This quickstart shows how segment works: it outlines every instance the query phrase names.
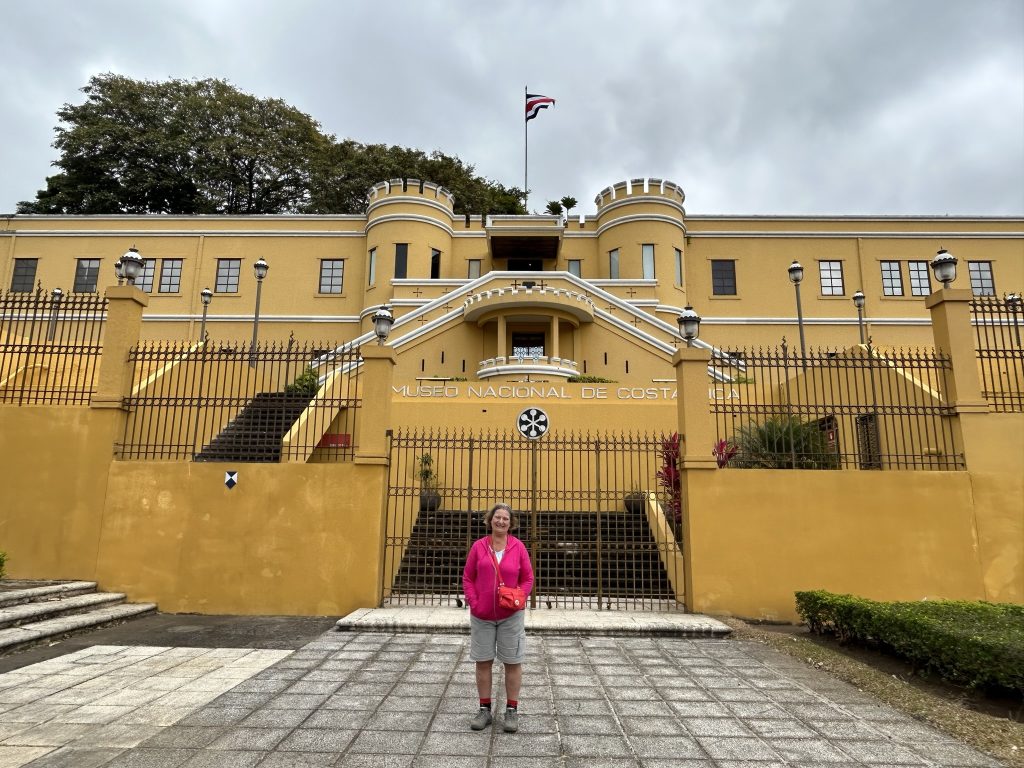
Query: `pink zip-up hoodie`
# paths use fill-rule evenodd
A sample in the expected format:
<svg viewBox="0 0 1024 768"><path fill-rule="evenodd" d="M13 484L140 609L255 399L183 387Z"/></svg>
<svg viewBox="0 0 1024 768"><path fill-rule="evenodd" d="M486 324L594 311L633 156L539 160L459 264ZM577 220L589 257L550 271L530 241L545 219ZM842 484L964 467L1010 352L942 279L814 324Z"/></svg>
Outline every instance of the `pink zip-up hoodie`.
<svg viewBox="0 0 1024 768"><path fill-rule="evenodd" d="M497 621L512 615L516 611L498 607L497 596L498 581L490 551L490 535L476 541L471 547L467 557L463 575L464 593L472 615L484 620ZM531 562L525 545L516 537L509 535L500 564L502 580L506 586L519 586L528 597L532 590L534 578Z"/></svg>

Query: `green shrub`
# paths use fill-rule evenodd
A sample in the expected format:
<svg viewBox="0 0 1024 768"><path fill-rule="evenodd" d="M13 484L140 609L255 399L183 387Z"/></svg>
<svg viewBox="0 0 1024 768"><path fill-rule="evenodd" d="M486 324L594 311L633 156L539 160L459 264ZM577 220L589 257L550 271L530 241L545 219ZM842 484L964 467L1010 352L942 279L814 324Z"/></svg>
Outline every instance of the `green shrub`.
<svg viewBox="0 0 1024 768"><path fill-rule="evenodd" d="M7 553L3 551L0 551L0 579L5 578L5 568L7 556Z"/></svg>
<svg viewBox="0 0 1024 768"><path fill-rule="evenodd" d="M297 377L293 383L285 386L284 391L287 395L314 397L319 388L319 377L315 370L311 367L307 367L302 374Z"/></svg>
<svg viewBox="0 0 1024 768"><path fill-rule="evenodd" d="M814 633L834 635L843 642L852 641L874 645L911 663L916 669L935 674L948 681L975 687L1001 688L1024 693L1024 606L983 602L928 600L916 602L878 602L850 595L843 595L817 590L796 593L796 610Z"/></svg>
<svg viewBox="0 0 1024 768"><path fill-rule="evenodd" d="M568 377L567 381L570 383L615 383L616 380L610 379L604 377L592 375L576 375Z"/></svg>
<svg viewBox="0 0 1024 768"><path fill-rule="evenodd" d="M739 428L734 439L738 452L729 466L744 468L787 469L838 469L840 465L839 457L831 448L826 437L816 422L802 422L793 417L778 416L770 418L761 424L751 422Z"/></svg>

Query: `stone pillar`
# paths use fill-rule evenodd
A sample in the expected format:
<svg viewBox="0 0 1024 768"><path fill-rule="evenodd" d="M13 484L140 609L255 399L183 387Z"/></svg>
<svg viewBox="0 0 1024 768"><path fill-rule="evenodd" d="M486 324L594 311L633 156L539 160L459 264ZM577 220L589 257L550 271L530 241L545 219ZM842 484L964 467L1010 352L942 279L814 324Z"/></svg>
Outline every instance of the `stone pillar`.
<svg viewBox="0 0 1024 768"><path fill-rule="evenodd" d="M391 412L394 370L397 356L393 347L379 345L364 345L360 351L363 359L362 384L362 398L358 419L357 447L354 460L355 464L386 464L388 459L388 445L386 432L391 426Z"/></svg>
<svg viewBox="0 0 1024 768"><path fill-rule="evenodd" d="M548 354L548 358L560 357L559 332L559 320L557 315L551 317L550 329L551 337L552 338L550 350Z"/></svg>
<svg viewBox="0 0 1024 768"><path fill-rule="evenodd" d="M672 361L676 371L677 391L678 425L681 448L681 469L717 469L717 464L712 452L716 436L708 398L710 351L706 349L683 347L676 351Z"/></svg>
<svg viewBox="0 0 1024 768"><path fill-rule="evenodd" d="M128 361L129 350L139 343L143 310L148 304L148 297L134 286L110 286L105 293L108 301L107 316L104 330L103 347L97 378L96 390L91 399L91 407L96 408L121 409L124 398L130 395L132 380L132 368Z"/></svg>
<svg viewBox="0 0 1024 768"><path fill-rule="evenodd" d="M988 414L989 406L982 394L975 347L974 332L971 323L970 302L973 297L971 290L942 288L926 297L926 306L930 311L935 348L950 357L952 367L944 374L943 383L945 404L952 408L953 415L950 419L956 450L963 453L969 468L977 468L998 457L990 454L994 447L985 438L980 420Z"/></svg>
<svg viewBox="0 0 1024 768"><path fill-rule="evenodd" d="M507 357L506 336L507 336L506 321L504 314L497 317L496 357Z"/></svg>

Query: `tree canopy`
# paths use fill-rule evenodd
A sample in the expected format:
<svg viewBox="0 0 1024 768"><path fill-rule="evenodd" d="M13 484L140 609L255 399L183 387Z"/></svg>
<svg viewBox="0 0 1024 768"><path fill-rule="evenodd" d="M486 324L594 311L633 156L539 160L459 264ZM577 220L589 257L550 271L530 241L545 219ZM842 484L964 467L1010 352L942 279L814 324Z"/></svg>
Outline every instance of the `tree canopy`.
<svg viewBox="0 0 1024 768"><path fill-rule="evenodd" d="M142 213L189 214L359 213L365 210L369 187L389 178L418 178L440 184L454 193L457 213L524 213L521 190L482 178L458 157L383 144L363 144L325 134L316 120L279 99L260 99L218 79L141 81L114 74L95 75L82 90L87 99L81 104L66 104L56 113L62 124L57 127L54 147L62 153L54 164L61 172L47 178L47 188L38 192L35 200L18 203L19 213L87 214Z"/></svg>

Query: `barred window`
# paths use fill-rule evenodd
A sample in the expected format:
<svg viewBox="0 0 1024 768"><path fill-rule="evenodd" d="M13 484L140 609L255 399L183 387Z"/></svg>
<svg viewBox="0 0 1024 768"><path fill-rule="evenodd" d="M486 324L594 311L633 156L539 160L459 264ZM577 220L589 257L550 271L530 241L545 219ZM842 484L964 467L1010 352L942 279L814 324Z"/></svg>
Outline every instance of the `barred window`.
<svg viewBox="0 0 1024 768"><path fill-rule="evenodd" d="M651 280L655 278L655 246L652 244L644 244L642 247L642 271L643 279Z"/></svg>
<svg viewBox="0 0 1024 768"><path fill-rule="evenodd" d="M609 279L619 279L619 249L614 249L609 252Z"/></svg>
<svg viewBox="0 0 1024 768"><path fill-rule="evenodd" d="M711 260L712 276L712 290L713 295L737 295L735 265L735 261L731 260Z"/></svg>
<svg viewBox="0 0 1024 768"><path fill-rule="evenodd" d="M970 261L968 263L971 286L974 295L995 295L994 282L991 261Z"/></svg>
<svg viewBox="0 0 1024 768"><path fill-rule="evenodd" d="M79 258L77 262L73 291L79 293L87 293L96 292L98 276L100 265L100 259L95 259Z"/></svg>
<svg viewBox="0 0 1024 768"><path fill-rule="evenodd" d="M468 262L468 268L467 275L468 279L475 279L480 277L481 273L481 259L470 259Z"/></svg>
<svg viewBox="0 0 1024 768"><path fill-rule="evenodd" d="M161 263L160 278L158 293L177 293L180 289L180 282L183 259L163 259Z"/></svg>
<svg viewBox="0 0 1024 768"><path fill-rule="evenodd" d="M238 293L241 259L217 259L217 270L215 288L215 292L220 293Z"/></svg>
<svg viewBox="0 0 1024 768"><path fill-rule="evenodd" d="M319 284L319 292L323 294L341 294L343 290L344 260L339 259L335 260L321 260Z"/></svg>
<svg viewBox="0 0 1024 768"><path fill-rule="evenodd" d="M844 290L842 268L842 261L820 261L819 266L821 293L824 296L838 295L839 296L844 295Z"/></svg>
<svg viewBox="0 0 1024 768"><path fill-rule="evenodd" d="M32 258L17 258L15 262L10 291L13 292L30 292L33 290L38 263L38 259Z"/></svg>
<svg viewBox="0 0 1024 768"><path fill-rule="evenodd" d="M901 266L899 261L881 261L881 271L883 290L884 296L902 296L904 292L903 288Z"/></svg>
<svg viewBox="0 0 1024 768"><path fill-rule="evenodd" d="M912 296L928 296L931 292L929 265L927 261L911 261L907 263Z"/></svg>
<svg viewBox="0 0 1024 768"><path fill-rule="evenodd" d="M144 263L142 272L135 282L136 287L143 292L148 293L152 293L155 273L156 259L144 259Z"/></svg>

